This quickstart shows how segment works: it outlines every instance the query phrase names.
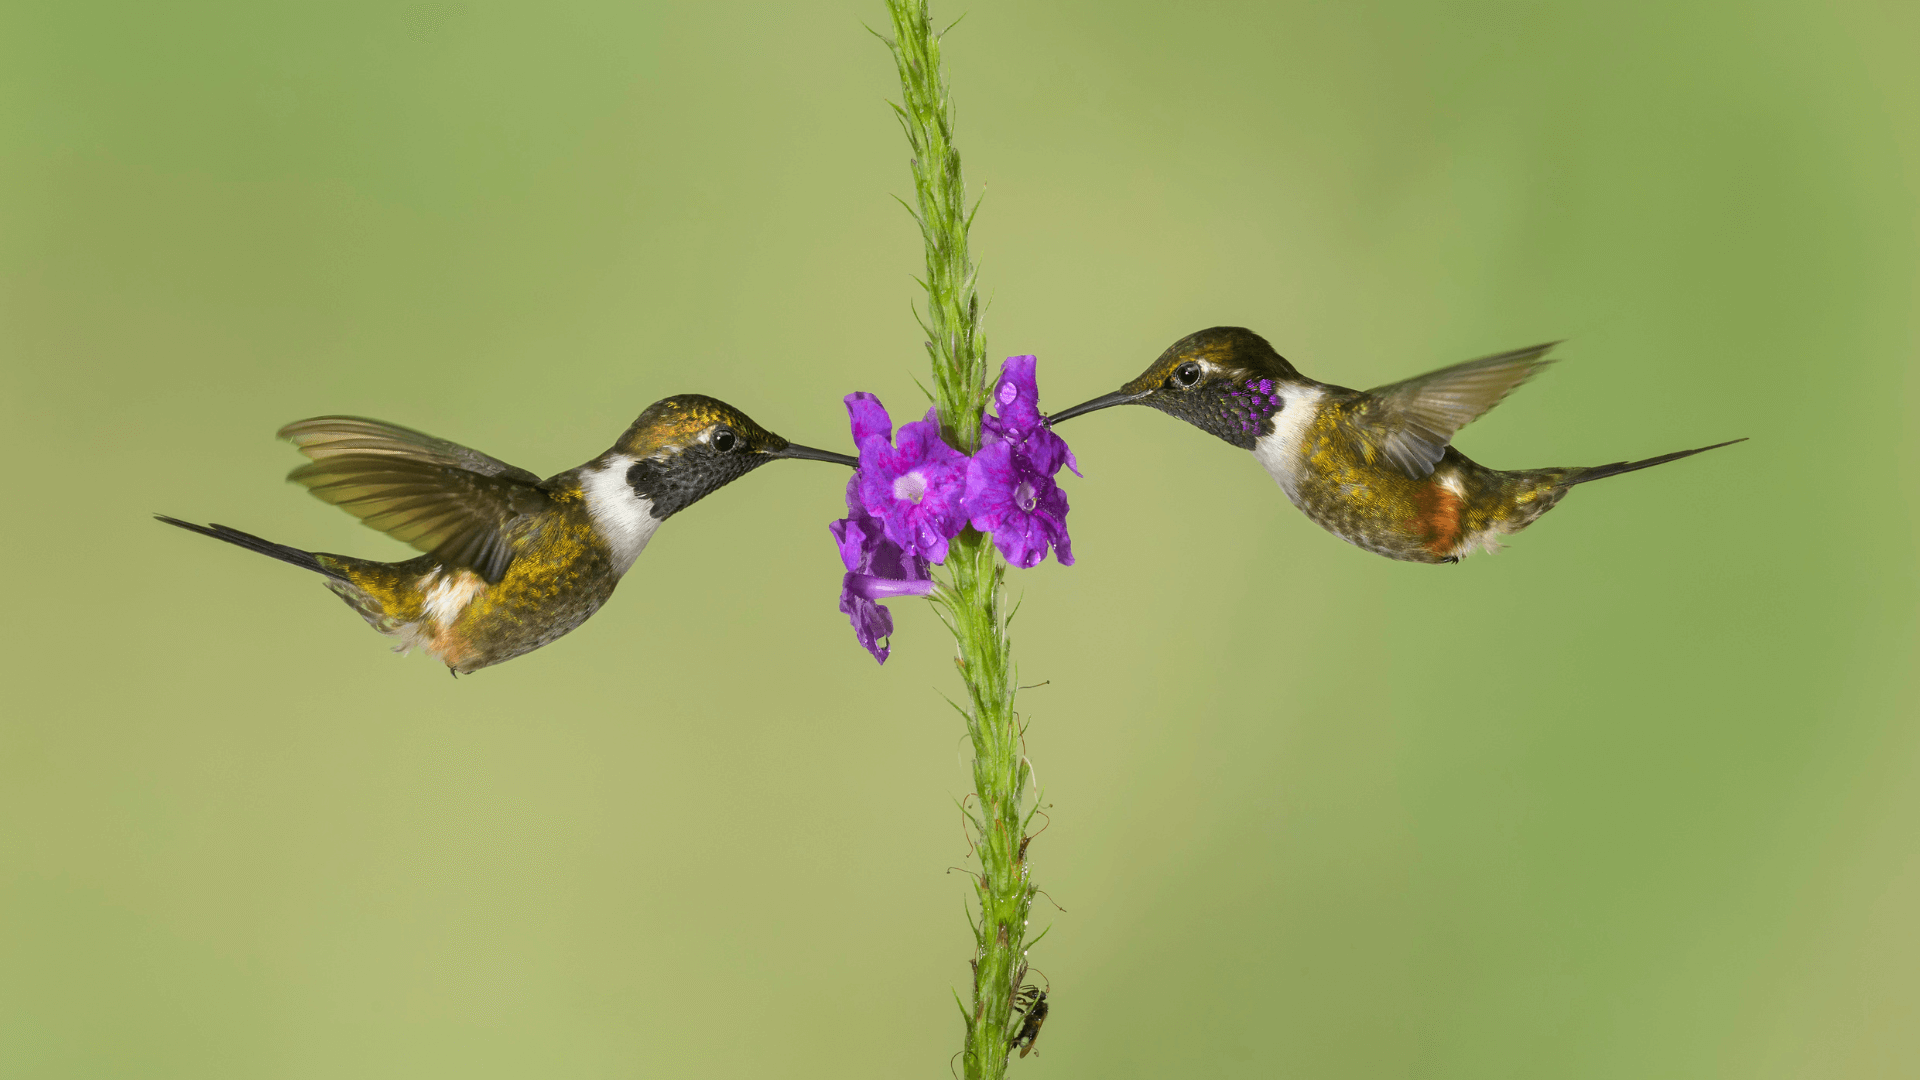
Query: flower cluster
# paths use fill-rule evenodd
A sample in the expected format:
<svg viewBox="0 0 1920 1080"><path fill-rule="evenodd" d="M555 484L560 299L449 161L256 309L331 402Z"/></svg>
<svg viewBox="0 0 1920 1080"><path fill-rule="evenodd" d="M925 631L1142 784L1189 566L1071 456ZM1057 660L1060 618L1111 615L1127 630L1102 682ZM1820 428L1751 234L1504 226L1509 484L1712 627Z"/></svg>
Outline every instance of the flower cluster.
<svg viewBox="0 0 1920 1080"><path fill-rule="evenodd" d="M1062 566L1074 562L1065 521L1069 503L1053 478L1063 466L1080 475L1068 445L1048 427L1037 406L1036 358L1030 355L1007 358L993 392L994 415L982 416L980 449L970 457L950 447L941 436L934 410L894 432L891 418L876 396L857 392L845 398L860 464L846 491L849 516L830 525L846 568L839 609L849 616L859 642L883 664L890 651L891 613L877 602L891 597L933 595L931 566L945 561L951 539L968 525L990 536L1008 563L1024 569L1038 565L1051 549Z"/></svg>

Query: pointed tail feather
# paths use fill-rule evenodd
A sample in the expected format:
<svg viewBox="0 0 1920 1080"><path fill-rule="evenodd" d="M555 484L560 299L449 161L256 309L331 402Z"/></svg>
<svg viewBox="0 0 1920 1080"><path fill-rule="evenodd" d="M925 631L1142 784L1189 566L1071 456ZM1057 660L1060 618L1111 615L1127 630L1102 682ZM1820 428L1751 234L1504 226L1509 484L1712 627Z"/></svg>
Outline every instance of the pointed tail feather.
<svg viewBox="0 0 1920 1080"><path fill-rule="evenodd" d="M156 513L155 518L165 523L244 548L341 581L349 580L343 572L323 564L314 553L275 543L253 535L218 524L203 526Z"/></svg>
<svg viewBox="0 0 1920 1080"><path fill-rule="evenodd" d="M1566 482L1568 487L1586 482L1631 472L1662 464L1747 440L1745 437L1699 448L1675 452L1637 461L1625 461L1577 470Z"/></svg>

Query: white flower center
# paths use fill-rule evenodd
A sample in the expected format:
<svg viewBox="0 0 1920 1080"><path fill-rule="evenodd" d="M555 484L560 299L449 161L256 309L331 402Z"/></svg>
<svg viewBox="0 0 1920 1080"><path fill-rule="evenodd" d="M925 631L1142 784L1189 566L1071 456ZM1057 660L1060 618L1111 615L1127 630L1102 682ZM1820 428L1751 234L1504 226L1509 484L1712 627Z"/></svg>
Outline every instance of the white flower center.
<svg viewBox="0 0 1920 1080"><path fill-rule="evenodd" d="M918 504L923 498L927 489L926 480L918 470L905 473L896 479L893 486L893 492L896 499L902 499Z"/></svg>
<svg viewBox="0 0 1920 1080"><path fill-rule="evenodd" d="M1036 494L1030 481L1022 480L1016 487L1013 493L1014 500L1023 512L1032 513L1037 501Z"/></svg>

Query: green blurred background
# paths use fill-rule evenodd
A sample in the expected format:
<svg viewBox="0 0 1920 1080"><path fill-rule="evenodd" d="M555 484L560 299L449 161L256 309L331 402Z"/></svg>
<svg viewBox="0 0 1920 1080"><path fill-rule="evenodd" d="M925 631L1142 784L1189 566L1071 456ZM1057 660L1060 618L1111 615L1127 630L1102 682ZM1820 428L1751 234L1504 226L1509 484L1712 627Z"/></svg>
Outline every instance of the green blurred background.
<svg viewBox="0 0 1920 1080"><path fill-rule="evenodd" d="M1033 847L1039 885L1053 1017L1020 1075L1076 1077L1902 1077L1920 1075L1920 731L1916 721L1916 346L1920 346L1920 28L1910 6L1878 3L1025 4L979 0L949 41L994 356L1034 351L1053 407L1112 389L1189 330L1244 323L1318 378L1363 387L1501 349L1564 336L1564 362L1461 436L1463 450L1496 467L1590 464L1752 435L1750 444L1583 490L1499 555L1440 570L1372 558L1307 524L1251 459L1148 410L1115 410L1068 427L1087 478L1068 481L1079 565L1015 574L1023 706L1053 826ZM900 603L894 660L876 669L835 611L838 471L795 463L761 470L670 522L605 611L558 645L457 683L426 657L398 658L308 575L151 523L150 511L225 522L306 547L397 559L409 551L280 481L300 459L271 433L291 418L350 411L421 427L546 474L586 460L656 397L702 390L797 440L845 446L841 394L865 388L910 413L924 361L909 310L919 240L892 195L910 193L878 5L23 3L0 10L0 442L10 468L0 799L0 1073L10 1077L945 1076L969 954L957 798L967 787L949 641L924 606Z"/></svg>

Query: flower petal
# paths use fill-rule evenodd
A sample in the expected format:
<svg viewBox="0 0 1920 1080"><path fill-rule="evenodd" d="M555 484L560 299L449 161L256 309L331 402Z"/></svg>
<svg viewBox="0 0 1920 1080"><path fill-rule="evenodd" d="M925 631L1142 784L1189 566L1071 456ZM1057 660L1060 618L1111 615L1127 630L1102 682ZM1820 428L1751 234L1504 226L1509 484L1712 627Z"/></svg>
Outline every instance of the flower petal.
<svg viewBox="0 0 1920 1080"><path fill-rule="evenodd" d="M966 519L959 506L964 490L967 458L944 442L931 409L925 419L902 425L891 448L875 436L862 445L862 461L858 476L858 496L863 508L880 521L887 538L908 552L938 562L945 560L949 539L965 527Z"/></svg>
<svg viewBox="0 0 1920 1080"><path fill-rule="evenodd" d="M1001 376L994 389L993 398L996 413L1001 425L1008 431L1024 435L1040 425L1036 372L1037 358L1031 354L1007 357L1003 364Z"/></svg>
<svg viewBox="0 0 1920 1080"><path fill-rule="evenodd" d="M849 616L857 641L873 655L877 662L884 663L890 654L890 644L882 644L882 639L890 638L893 628L892 616L889 610L858 594L850 583L857 575L848 574L844 577L839 609Z"/></svg>
<svg viewBox="0 0 1920 1080"><path fill-rule="evenodd" d="M848 573L843 580L843 591L863 599L876 600L907 596L927 596L932 594L936 586L931 580L905 581L871 575Z"/></svg>
<svg viewBox="0 0 1920 1080"><path fill-rule="evenodd" d="M1051 546L1060 549L1063 565L1072 563L1065 525L1066 499L1046 469L1038 468L1013 443L1004 441L983 448L970 462L964 505L974 528L991 534L996 547L1012 566L1029 569L1043 560Z"/></svg>
<svg viewBox="0 0 1920 1080"><path fill-rule="evenodd" d="M858 447L866 439L873 437L891 441L892 423L889 415L877 396L864 392L856 392L846 396L844 400L848 410L854 444Z"/></svg>

